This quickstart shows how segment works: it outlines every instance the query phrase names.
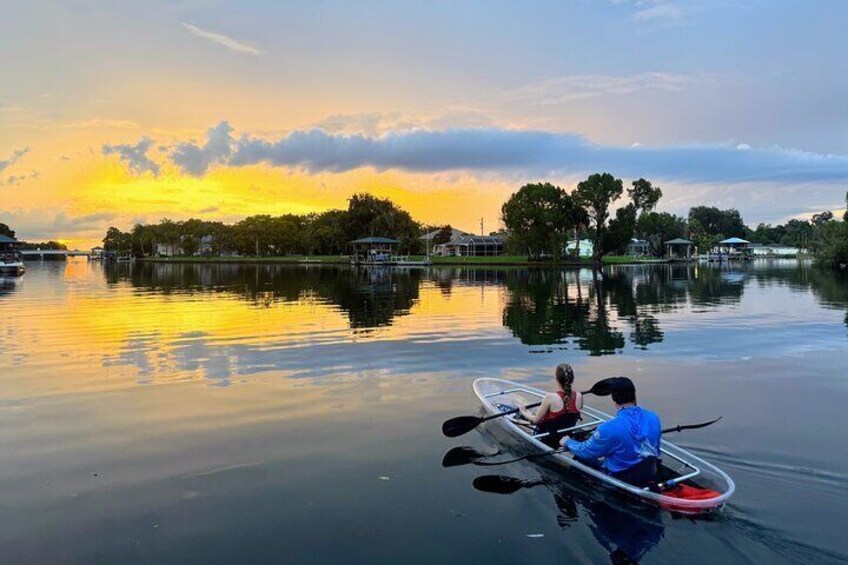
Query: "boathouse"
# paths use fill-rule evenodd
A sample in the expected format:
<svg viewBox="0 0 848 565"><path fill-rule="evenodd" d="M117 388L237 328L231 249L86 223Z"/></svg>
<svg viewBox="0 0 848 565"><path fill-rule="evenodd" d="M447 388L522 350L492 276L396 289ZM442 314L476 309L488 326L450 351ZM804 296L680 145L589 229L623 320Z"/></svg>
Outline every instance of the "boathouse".
<svg viewBox="0 0 848 565"><path fill-rule="evenodd" d="M676 238L665 242L666 254L666 258L670 260L690 260L694 243L689 240L681 238Z"/></svg>

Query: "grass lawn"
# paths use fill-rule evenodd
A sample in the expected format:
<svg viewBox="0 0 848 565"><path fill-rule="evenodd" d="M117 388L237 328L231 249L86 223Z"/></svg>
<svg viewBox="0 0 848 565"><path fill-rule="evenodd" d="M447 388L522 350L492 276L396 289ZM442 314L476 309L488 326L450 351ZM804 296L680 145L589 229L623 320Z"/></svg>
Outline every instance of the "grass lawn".
<svg viewBox="0 0 848 565"><path fill-rule="evenodd" d="M349 263L350 260L348 256L333 255L329 256L313 256L292 255L288 256L221 256L209 257L187 256L151 258L145 258L144 261L159 262L190 263L296 263L310 262L333 263Z"/></svg>
<svg viewBox="0 0 848 565"><path fill-rule="evenodd" d="M333 255L329 256L315 256L292 255L288 256L237 256L203 257L192 256L161 258L147 258L143 261L157 262L190 263L308 263L348 264L350 260L348 256ZM536 266L540 267L551 266L591 266L592 259L584 257L578 262L572 259L564 260L557 262L531 261L525 256L451 257L432 256L431 260L434 265L461 265ZM614 265L656 262L656 259L625 256L606 256L603 260L604 264ZM410 256L410 260L423 260L425 256Z"/></svg>

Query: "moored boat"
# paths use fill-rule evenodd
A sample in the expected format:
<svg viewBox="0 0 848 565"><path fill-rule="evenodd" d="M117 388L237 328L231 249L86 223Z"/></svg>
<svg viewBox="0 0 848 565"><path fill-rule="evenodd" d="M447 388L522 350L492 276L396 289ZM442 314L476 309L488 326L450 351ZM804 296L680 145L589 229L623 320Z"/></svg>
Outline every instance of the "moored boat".
<svg viewBox="0 0 848 565"><path fill-rule="evenodd" d="M8 251L0 253L0 275L11 276L20 276L24 274L26 270L21 253L16 251Z"/></svg>
<svg viewBox="0 0 848 565"><path fill-rule="evenodd" d="M623 493L677 512L695 514L720 509L735 491L735 483L724 471L691 453L665 440L661 440L661 483L651 489L638 487L617 479L576 459L569 452L555 453L545 458L559 465L577 470ZM518 406L538 402L545 396L545 390L502 379L482 378L474 381L473 388L488 415L497 414ZM514 415L496 419L507 431L529 447L542 451L552 450L543 441L548 434L539 434L518 424ZM582 413L584 421L566 431L575 432L588 431L613 417L584 403ZM697 498L682 498L676 494L681 488L698 490L704 496Z"/></svg>

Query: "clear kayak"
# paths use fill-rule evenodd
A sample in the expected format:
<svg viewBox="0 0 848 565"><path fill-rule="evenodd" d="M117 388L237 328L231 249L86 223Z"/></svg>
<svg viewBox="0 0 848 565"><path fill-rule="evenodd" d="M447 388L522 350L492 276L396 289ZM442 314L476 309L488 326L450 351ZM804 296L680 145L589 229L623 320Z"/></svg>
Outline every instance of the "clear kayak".
<svg viewBox="0 0 848 565"><path fill-rule="evenodd" d="M574 469L609 486L645 501L677 512L695 514L720 509L735 491L735 483L724 471L691 453L662 439L661 444L661 481L655 489L640 488L617 479L576 459L569 452L557 453L544 458L559 465ZM473 388L488 414L493 415L517 406L538 402L545 396L545 391L526 385L501 379L481 378L474 381ZM542 451L550 451L551 447L543 443L548 434L538 434L530 427L517 423L515 414L491 421L501 422L508 432L524 444ZM586 432L614 417L584 404L582 411L582 421L568 431L574 433ZM681 498L680 489L703 493L700 498Z"/></svg>

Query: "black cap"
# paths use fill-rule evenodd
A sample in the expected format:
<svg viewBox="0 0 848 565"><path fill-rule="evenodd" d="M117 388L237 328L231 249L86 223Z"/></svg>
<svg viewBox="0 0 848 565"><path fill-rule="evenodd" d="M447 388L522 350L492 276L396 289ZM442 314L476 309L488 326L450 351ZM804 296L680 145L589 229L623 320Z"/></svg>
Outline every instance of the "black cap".
<svg viewBox="0 0 848 565"><path fill-rule="evenodd" d="M635 401L635 386L629 378L621 376L607 379L611 392L612 400L617 404L623 404Z"/></svg>

